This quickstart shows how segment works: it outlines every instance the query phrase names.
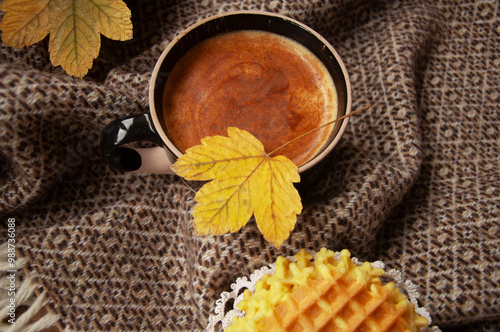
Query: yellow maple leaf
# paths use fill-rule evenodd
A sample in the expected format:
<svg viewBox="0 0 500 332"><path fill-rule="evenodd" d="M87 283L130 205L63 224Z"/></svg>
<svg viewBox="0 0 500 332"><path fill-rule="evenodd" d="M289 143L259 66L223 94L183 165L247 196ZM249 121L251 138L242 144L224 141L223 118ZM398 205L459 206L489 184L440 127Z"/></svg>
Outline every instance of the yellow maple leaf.
<svg viewBox="0 0 500 332"><path fill-rule="evenodd" d="M258 227L268 241L279 247L289 236L290 231L294 228L297 216L302 210L302 203L298 192L292 183L300 181L298 167L290 160L283 156L270 157L265 151L262 143L251 134L231 126L228 130L229 137L213 136L202 139L201 144L191 148L172 165L172 169L179 175L189 180L208 181L195 195L196 205L193 212L195 230L201 234L211 234L215 235L237 231L246 224L253 214Z"/></svg>
<svg viewBox="0 0 500 332"><path fill-rule="evenodd" d="M16 47L28 46L40 41L49 34L49 49L51 62L55 66L59 65L69 74L76 77L84 77L92 66L94 60L99 54L101 41L100 34L115 40L127 40L132 38L131 12L122 0L28 0L24 1L6 0L0 4L0 8L5 14L0 25L2 32L2 40L6 45Z"/></svg>

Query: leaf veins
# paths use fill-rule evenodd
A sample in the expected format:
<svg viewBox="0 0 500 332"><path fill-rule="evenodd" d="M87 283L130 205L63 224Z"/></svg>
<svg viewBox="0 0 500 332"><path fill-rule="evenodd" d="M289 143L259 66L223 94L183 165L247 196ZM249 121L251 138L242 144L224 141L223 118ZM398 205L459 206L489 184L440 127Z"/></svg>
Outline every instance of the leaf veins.
<svg viewBox="0 0 500 332"><path fill-rule="evenodd" d="M24 1L6 0L0 5L0 9L5 13L0 26L3 41L7 46L18 47L28 46L40 41L49 34L49 49L51 62L55 66L59 65L69 74L76 77L84 77L93 64L93 60L99 55L101 41L100 34L115 40L127 40L132 38L131 12L122 0L28 0Z"/></svg>
<svg viewBox="0 0 500 332"><path fill-rule="evenodd" d="M171 167L177 174L189 180L209 181L195 195L196 206L193 212L195 229L201 234L219 235L228 232L236 232L247 223L253 214L258 227L266 239L278 247L287 239L296 222L296 216L302 212L301 198L292 183L300 181L297 165L284 156L271 157L267 155L261 142L248 132L232 127L228 129L229 137L213 136L202 139L202 144L191 148Z"/></svg>

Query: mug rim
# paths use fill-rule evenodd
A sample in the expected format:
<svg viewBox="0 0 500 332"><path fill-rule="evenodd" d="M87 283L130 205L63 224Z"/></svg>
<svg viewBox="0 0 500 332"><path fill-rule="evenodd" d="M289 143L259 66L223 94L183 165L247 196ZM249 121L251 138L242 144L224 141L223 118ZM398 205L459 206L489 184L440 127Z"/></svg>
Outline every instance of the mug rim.
<svg viewBox="0 0 500 332"><path fill-rule="evenodd" d="M311 34L327 47L333 55L343 74L343 80L346 86L346 96L345 115L351 114L352 100L351 84L345 65L337 52L331 44L321 35L312 28L301 22L284 15L265 11L251 10L238 10L217 14L206 18L192 24L177 35L166 47L158 59L153 70L149 85L149 112L155 128L163 143L168 150L173 154L176 159L184 154L175 146L166 133L160 120L155 102L155 94L156 84L160 70L165 59L174 46L185 36L191 31L204 24L211 21L228 16L245 14L279 18L283 20L299 26ZM343 119L340 127L331 140L319 153L302 165L297 167L300 174L310 169L326 157L335 147L342 137L347 127L349 120L348 116Z"/></svg>

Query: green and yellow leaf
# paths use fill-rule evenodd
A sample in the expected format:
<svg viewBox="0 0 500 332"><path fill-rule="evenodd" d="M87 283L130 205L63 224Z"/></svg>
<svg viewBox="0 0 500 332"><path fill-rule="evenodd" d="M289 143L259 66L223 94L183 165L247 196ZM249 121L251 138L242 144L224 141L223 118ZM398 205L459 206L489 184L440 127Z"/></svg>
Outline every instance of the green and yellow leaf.
<svg viewBox="0 0 500 332"><path fill-rule="evenodd" d="M284 156L271 157L267 155L261 142L248 132L235 128L228 128L229 137L213 136L202 139L202 144L191 148L171 167L177 174L189 180L209 181L195 195L196 204L193 214L195 229L201 234L219 235L228 232L235 232L245 225L253 214L258 227L268 241L279 247L289 236L295 225L297 216L302 210L301 199L293 183L300 181L297 165Z"/></svg>
<svg viewBox="0 0 500 332"><path fill-rule="evenodd" d="M99 55L101 42L100 35L116 40L127 40L132 38L131 12L122 0L28 0L24 1L6 0L0 5L0 9L5 13L0 26L3 41L7 46L20 47L31 45L50 35L49 42L50 59L54 66L60 65L68 74L77 77L84 77L93 64L93 60Z"/></svg>

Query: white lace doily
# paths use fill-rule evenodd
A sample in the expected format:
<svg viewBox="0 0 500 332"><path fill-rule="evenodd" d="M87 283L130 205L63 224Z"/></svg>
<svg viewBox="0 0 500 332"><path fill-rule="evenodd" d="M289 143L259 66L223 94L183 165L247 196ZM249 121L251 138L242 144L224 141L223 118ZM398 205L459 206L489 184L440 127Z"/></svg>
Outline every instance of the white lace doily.
<svg viewBox="0 0 500 332"><path fill-rule="evenodd" d="M232 324L233 316L244 317L244 312L238 309L237 305L243 298L243 291L247 289L254 293L256 282L262 278L266 274L272 275L275 271L275 262L253 272L249 277L243 277L237 278L236 282L231 285L231 292L225 291L221 293L220 298L216 301L215 314L209 317L209 323L206 330L209 332L215 332L218 325L221 324L223 330ZM405 281L402 279L401 272L393 268L392 270L386 271L382 278L385 283L393 281L401 292L407 296L409 301L415 305L415 311L421 316L426 318L431 324L431 319L430 315L426 309L419 307L417 300L420 296L415 285L409 280ZM435 326L429 326L420 330L423 332L437 332L441 330ZM385 264L379 260L371 263L374 268L385 268ZM362 264L356 257L350 257L354 264L361 266ZM335 252L335 259L340 260L340 252ZM292 257L287 257L291 262L296 260Z"/></svg>

